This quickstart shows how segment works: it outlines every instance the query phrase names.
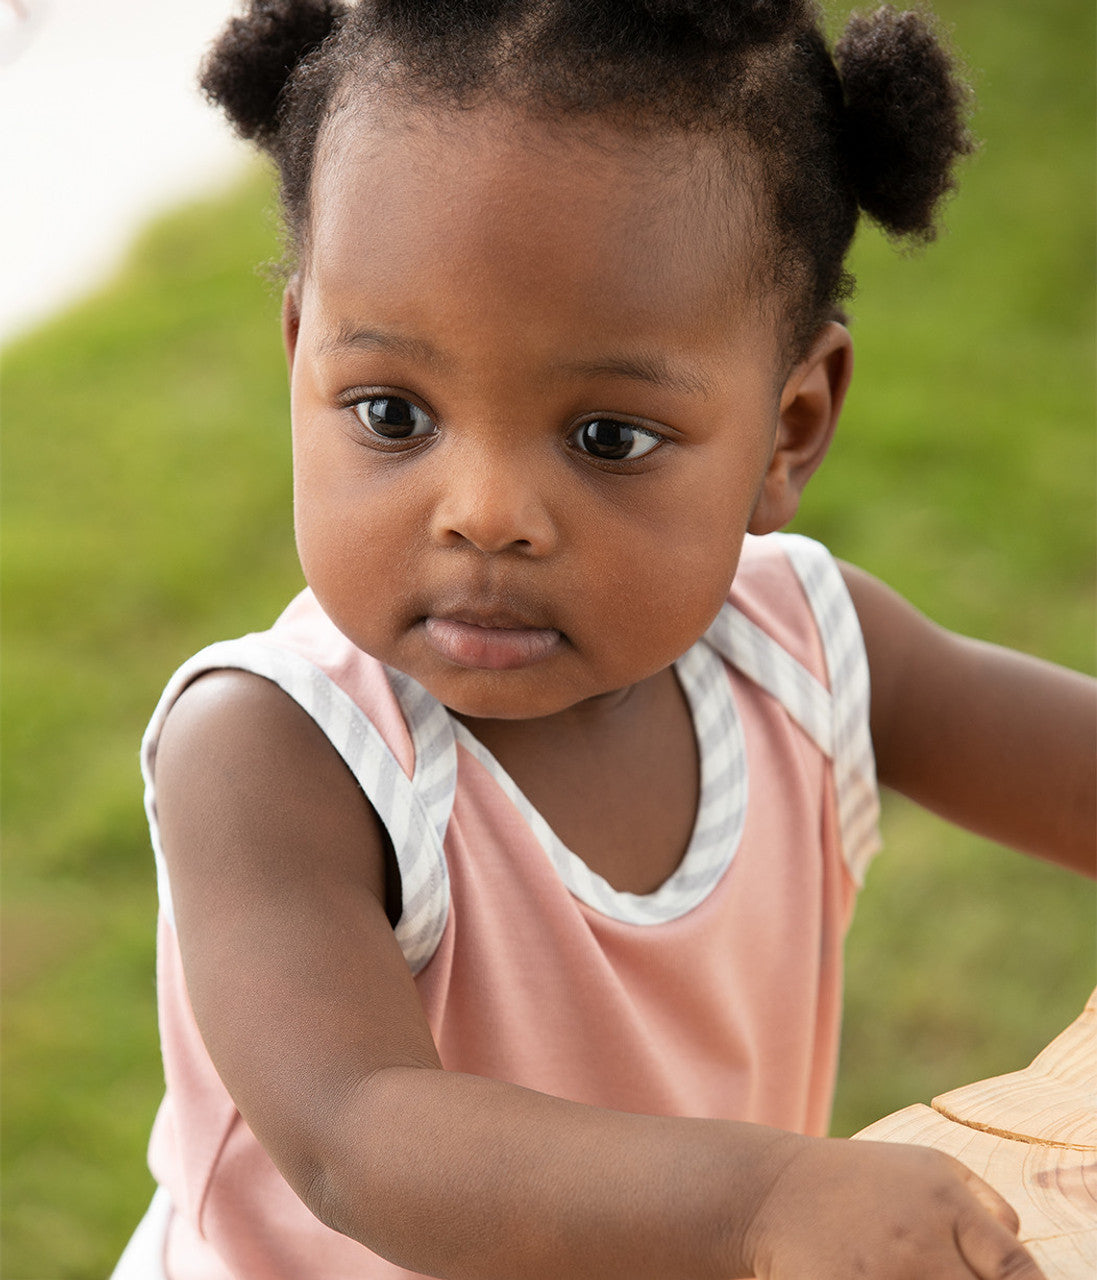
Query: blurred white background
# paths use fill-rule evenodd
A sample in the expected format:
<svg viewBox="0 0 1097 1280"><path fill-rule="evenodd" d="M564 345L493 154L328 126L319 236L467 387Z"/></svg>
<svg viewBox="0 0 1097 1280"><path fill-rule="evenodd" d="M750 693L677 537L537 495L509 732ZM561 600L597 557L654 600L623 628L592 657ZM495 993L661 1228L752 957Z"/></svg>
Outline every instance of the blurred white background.
<svg viewBox="0 0 1097 1280"><path fill-rule="evenodd" d="M82 295L112 272L138 229L153 215L188 195L226 183L240 168L248 152L195 89L195 71L204 49L236 7L234 0L0 0L0 231L3 259L0 275L0 339L6 339Z"/></svg>

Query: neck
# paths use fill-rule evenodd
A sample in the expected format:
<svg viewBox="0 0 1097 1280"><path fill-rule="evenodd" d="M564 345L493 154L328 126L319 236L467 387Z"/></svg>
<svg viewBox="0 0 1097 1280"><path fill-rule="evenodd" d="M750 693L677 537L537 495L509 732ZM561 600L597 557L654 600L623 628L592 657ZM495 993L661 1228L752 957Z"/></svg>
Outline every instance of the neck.
<svg viewBox="0 0 1097 1280"><path fill-rule="evenodd" d="M480 741L497 755L496 747L525 740L551 741L569 738L590 739L604 733L618 731L634 720L646 718L670 693L677 697L677 683L673 667L668 667L635 684L586 699L549 716L515 720L484 719L451 712Z"/></svg>

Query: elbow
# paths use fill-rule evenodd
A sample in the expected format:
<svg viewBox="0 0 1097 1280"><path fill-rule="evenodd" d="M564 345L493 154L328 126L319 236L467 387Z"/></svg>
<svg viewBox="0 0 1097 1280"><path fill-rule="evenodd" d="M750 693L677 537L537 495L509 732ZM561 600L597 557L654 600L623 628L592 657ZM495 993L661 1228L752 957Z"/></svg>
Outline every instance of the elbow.
<svg viewBox="0 0 1097 1280"><path fill-rule="evenodd" d="M312 1215L329 1229L373 1248L361 1208L376 1201L375 1189L371 1185L368 1155L365 1151L366 1139L360 1142L358 1152L346 1132L339 1134L337 1124L333 1124L330 1132L317 1141L304 1144L295 1151L291 1159L277 1161L287 1182Z"/></svg>
<svg viewBox="0 0 1097 1280"><path fill-rule="evenodd" d="M408 1136L414 1111L415 1085L421 1083L423 1067L388 1067L374 1072L356 1081L339 1104L331 1109L324 1139L296 1164L288 1180L309 1211L327 1228L351 1238L391 1261L406 1213L405 1197L408 1190Z"/></svg>
<svg viewBox="0 0 1097 1280"><path fill-rule="evenodd" d="M337 1194L337 1185L330 1175L329 1169L322 1164L317 1164L296 1191L307 1209L326 1227L341 1234L358 1238L348 1218Z"/></svg>

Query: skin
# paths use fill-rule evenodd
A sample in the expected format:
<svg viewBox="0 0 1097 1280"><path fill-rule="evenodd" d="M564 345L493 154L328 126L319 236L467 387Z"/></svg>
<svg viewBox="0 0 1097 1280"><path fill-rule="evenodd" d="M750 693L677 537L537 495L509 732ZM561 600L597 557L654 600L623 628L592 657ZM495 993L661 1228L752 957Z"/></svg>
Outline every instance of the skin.
<svg viewBox="0 0 1097 1280"><path fill-rule="evenodd" d="M851 340L839 325L825 325L801 360L786 368L773 299L752 297L745 286L755 228L713 153L675 137L639 141L593 125L583 137L485 107L457 118L401 122L356 110L325 141L315 182L307 262L285 297L284 328L291 373L297 534L305 574L328 614L363 649L415 676L483 739L571 847L616 887L648 892L680 861L696 809L697 765L690 721L670 665L704 630L729 592L744 535L786 524L829 443L851 373ZM375 814L314 723L275 687L241 673L216 673L191 685L166 720L156 766L160 820L189 992L205 1042L238 1107L291 1184L322 1220L408 1268L449 1277L726 1277L1034 1280L1040 1274L1016 1240L1013 1210L960 1164L926 1149L805 1138L751 1125L638 1116L590 1108L441 1068L414 986L386 918L384 844ZM873 579L848 570L874 678L872 728L883 780L972 826L1070 865L1092 857L1092 687L1079 677L941 633ZM595 419L643 428L641 457L610 463L582 452L582 427ZM394 443L371 432L369 406L398 400L414 434Z"/></svg>

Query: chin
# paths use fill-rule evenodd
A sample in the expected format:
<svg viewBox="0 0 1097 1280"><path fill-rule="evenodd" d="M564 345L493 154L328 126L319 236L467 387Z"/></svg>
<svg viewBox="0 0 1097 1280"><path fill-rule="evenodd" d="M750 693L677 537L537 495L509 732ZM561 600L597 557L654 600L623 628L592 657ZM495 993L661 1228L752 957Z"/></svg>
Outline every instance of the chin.
<svg viewBox="0 0 1097 1280"><path fill-rule="evenodd" d="M517 721L546 717L566 709L575 703L575 698L539 698L512 691L499 690L478 692L469 691L447 692L444 696L434 695L451 712L457 716L472 719Z"/></svg>
<svg viewBox="0 0 1097 1280"><path fill-rule="evenodd" d="M419 677L425 688L453 714L471 719L510 720L515 721L546 717L565 710L583 699L571 688L562 689L554 682L555 688L525 672L463 673L455 678L432 679Z"/></svg>

